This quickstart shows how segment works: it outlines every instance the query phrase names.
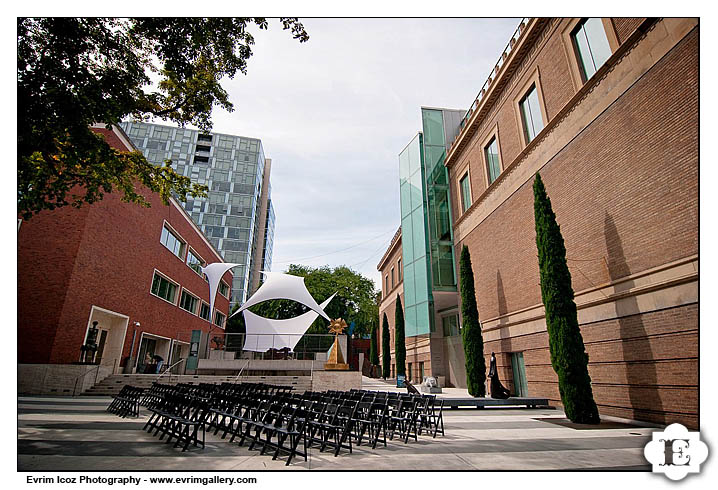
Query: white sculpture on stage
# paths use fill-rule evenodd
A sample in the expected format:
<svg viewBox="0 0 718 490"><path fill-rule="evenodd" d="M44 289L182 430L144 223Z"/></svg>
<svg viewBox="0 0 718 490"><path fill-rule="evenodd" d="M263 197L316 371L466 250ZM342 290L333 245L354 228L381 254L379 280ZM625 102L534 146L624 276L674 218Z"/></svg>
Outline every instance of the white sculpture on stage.
<svg viewBox="0 0 718 490"><path fill-rule="evenodd" d="M242 312L244 316L246 328L244 347L246 351L264 352L271 348L279 350L286 348L293 349L319 315L330 321L324 309L334 297L336 293L319 305L307 290L303 277L274 272L261 272L266 275L266 280L258 290L237 310L230 317ZM254 305L270 299L287 299L296 301L308 307L310 311L293 318L282 320L264 318L249 311L248 308ZM210 288L210 315L213 309L214 301L221 277L228 270L240 264L224 263L214 263L202 268L208 279Z"/></svg>

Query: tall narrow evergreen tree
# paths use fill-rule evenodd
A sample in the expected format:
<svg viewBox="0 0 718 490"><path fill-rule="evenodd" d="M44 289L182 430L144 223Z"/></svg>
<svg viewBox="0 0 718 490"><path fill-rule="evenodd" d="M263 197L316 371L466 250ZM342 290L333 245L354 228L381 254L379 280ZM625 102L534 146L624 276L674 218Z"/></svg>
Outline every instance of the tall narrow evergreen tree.
<svg viewBox="0 0 718 490"><path fill-rule="evenodd" d="M382 331L382 377L385 379L390 377L390 336L388 320L385 312L383 316Z"/></svg>
<svg viewBox="0 0 718 490"><path fill-rule="evenodd" d="M378 325L375 324L372 328L371 333L369 361L372 367L372 376L375 376L374 371L374 366L378 366L379 364L377 336Z"/></svg>
<svg viewBox="0 0 718 490"><path fill-rule="evenodd" d="M486 395L485 385L486 375L483 340L476 299L473 273L470 254L467 246L463 245L460 259L460 280L461 312L463 321L462 338L464 349L467 386L469 394L474 397L482 397Z"/></svg>
<svg viewBox="0 0 718 490"><path fill-rule="evenodd" d="M400 374L406 376L405 357L406 357L405 336L405 330L403 310L401 301L399 295L397 295L395 314L395 348L396 372L397 378Z"/></svg>
<svg viewBox="0 0 718 490"><path fill-rule="evenodd" d="M567 266L565 245L541 177L537 172L533 185L536 238L538 253L542 299L544 303L552 367L558 376L559 390L566 416L572 421L578 423L598 423L600 419L592 392L590 376L588 372L588 359L579 326L570 273Z"/></svg>

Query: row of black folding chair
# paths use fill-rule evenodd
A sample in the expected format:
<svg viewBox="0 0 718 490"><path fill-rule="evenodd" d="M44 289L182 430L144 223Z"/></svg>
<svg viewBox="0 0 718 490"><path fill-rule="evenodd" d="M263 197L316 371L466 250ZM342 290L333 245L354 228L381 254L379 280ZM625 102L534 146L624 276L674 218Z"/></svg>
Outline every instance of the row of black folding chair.
<svg viewBox="0 0 718 490"><path fill-rule="evenodd" d="M170 443L174 439L176 447L183 446L183 452L187 450L190 445L205 447L205 422L209 412L209 402L201 397L187 398L185 393L176 392L166 394L156 406L150 409L151 415L143 429L154 435L160 435L159 439L167 438L166 443ZM202 432L202 440L198 439L200 428Z"/></svg>
<svg viewBox="0 0 718 490"><path fill-rule="evenodd" d="M113 396L113 400L107 408L106 410L119 416L124 418L128 416L139 417L139 403L145 388L134 387L129 385L124 385L119 394Z"/></svg>

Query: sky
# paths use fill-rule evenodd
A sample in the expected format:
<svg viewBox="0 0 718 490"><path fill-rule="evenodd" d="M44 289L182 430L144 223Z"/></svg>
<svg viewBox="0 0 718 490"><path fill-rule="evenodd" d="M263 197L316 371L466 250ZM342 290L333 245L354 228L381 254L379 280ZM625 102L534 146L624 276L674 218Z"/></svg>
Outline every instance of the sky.
<svg viewBox="0 0 718 490"><path fill-rule="evenodd" d="M214 131L262 139L265 156L272 159L272 196L276 217L272 270L285 271L291 262L315 267L347 265L381 285L376 267L400 224L398 154L421 128L420 106L466 109L471 104L518 25L520 19L301 19L311 39L303 44L296 40L274 19L266 32L254 28L255 44L247 75L239 74L223 83L236 109L231 114L219 108L213 112Z"/></svg>

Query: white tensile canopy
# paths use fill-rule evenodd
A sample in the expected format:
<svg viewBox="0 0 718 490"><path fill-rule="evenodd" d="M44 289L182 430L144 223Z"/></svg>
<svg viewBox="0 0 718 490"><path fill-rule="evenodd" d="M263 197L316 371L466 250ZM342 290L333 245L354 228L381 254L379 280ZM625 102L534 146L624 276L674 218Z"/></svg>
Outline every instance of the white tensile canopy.
<svg viewBox="0 0 718 490"><path fill-rule="evenodd" d="M293 318L281 320L268 319L255 314L248 310L243 311L246 327L246 333L244 345L244 351L264 352L272 348L280 350L286 347L293 349L319 315L312 310ZM326 307L336 294L336 293L319 305L322 309Z"/></svg>
<svg viewBox="0 0 718 490"><path fill-rule="evenodd" d="M324 309L334 297L336 293L319 305L307 290L303 277L273 272L261 272L266 275L266 280L258 290L239 308L230 317L242 312L245 320L246 332L244 350L260 352L264 352L271 348L279 350L286 348L293 349L319 315L326 319L330 320ZM288 299L301 303L311 310L296 317L283 320L270 319L254 314L246 308L270 299Z"/></svg>
<svg viewBox="0 0 718 490"><path fill-rule="evenodd" d="M219 284L222 276L230 269L236 266L242 265L243 264L229 263L212 263L200 268L202 272L207 276L210 290L210 322L213 322L213 315L214 303Z"/></svg>
<svg viewBox="0 0 718 490"><path fill-rule="evenodd" d="M317 303L306 288L303 277L280 273L263 271L267 279L262 285L235 313L241 312L254 305L267 300L276 299L287 299L296 301L306 306L330 322L331 320L323 310Z"/></svg>

